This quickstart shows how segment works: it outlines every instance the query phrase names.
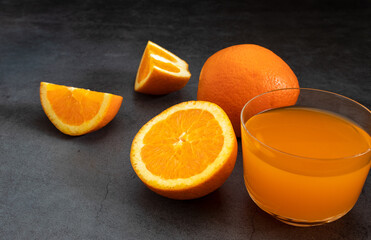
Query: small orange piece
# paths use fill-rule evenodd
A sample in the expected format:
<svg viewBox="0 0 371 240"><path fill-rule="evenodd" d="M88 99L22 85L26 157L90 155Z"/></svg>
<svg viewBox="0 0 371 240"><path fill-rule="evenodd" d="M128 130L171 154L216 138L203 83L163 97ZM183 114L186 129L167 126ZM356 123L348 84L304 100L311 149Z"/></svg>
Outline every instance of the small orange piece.
<svg viewBox="0 0 371 240"><path fill-rule="evenodd" d="M169 108L151 120L141 128L133 140L130 157L133 168L138 176L150 189L159 194L174 199L192 199L204 196L220 187L232 172L237 156L237 141L230 121L227 115L220 107L213 103L202 101L191 101L178 104Z"/></svg>
<svg viewBox="0 0 371 240"><path fill-rule="evenodd" d="M144 51L137 74L135 84L135 91L148 94L157 95L167 94L179 90L185 86L189 80L191 75L188 69L188 64L184 61L172 53L152 42L148 41L147 45Z"/></svg>
<svg viewBox="0 0 371 240"><path fill-rule="evenodd" d="M243 107L250 99L262 93L281 88L298 88L299 86L297 78L289 66L278 56L271 51L261 46L250 44L243 44L229 47L221 50L212 55L205 63L200 73L197 97L198 100L209 101L218 104L228 115L233 125L236 135L240 137L240 114ZM296 101L295 96L283 96L279 100L283 106ZM270 105L262 103L265 107Z"/></svg>
<svg viewBox="0 0 371 240"><path fill-rule="evenodd" d="M107 93L97 92L84 89L71 87L44 82L40 82L40 98L43 109L46 114L55 127L65 134L73 136L82 135L100 129L110 122L116 115L121 105L123 97Z"/></svg>

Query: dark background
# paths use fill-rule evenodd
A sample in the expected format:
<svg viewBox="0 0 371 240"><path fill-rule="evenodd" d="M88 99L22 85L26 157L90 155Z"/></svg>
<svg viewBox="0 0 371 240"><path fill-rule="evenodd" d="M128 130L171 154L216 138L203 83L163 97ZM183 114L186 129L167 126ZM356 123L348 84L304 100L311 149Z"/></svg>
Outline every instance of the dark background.
<svg viewBox="0 0 371 240"><path fill-rule="evenodd" d="M218 50L235 44L254 43L270 49L286 61L296 74L302 87L318 88L343 94L371 108L371 10L370 1L145 1L138 0L132 1L23 1L1 0L0 5L0 239L330 239L371 239L371 178L367 180L361 195L354 209L339 220L323 226L311 228L298 228L283 224L262 211L253 203L245 189L242 174L242 157L240 149L235 168L231 176L220 189L201 199L182 201L166 199L148 190L136 176L131 166L129 156L131 142L140 127L163 110L179 102L196 99L199 73L206 59ZM102 130L79 137L71 137L61 134L48 120L41 107L39 97L39 85L42 81L123 95L123 104L116 118ZM149 39L174 53L189 63L192 76L186 87L177 92L157 97L135 93L133 89L135 77L142 53Z"/></svg>

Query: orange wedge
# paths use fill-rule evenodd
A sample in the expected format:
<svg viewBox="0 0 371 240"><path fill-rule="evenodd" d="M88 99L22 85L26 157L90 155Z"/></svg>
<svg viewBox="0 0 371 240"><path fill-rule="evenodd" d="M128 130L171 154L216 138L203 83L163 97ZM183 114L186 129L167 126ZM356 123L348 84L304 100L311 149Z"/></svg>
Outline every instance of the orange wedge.
<svg viewBox="0 0 371 240"><path fill-rule="evenodd" d="M71 87L43 82L40 83L40 98L43 109L46 114L55 127L65 134L73 136L82 135L100 129L110 122L116 115L122 103L122 97L112 94L92 91L84 89Z"/></svg>
<svg viewBox="0 0 371 240"><path fill-rule="evenodd" d="M232 125L227 115L220 107L213 103L202 101L189 101L171 107L152 119L141 128L133 140L130 157L133 168L140 179L153 191L163 196L175 199L192 199L204 196L220 187L232 172L235 164L237 153L237 142Z"/></svg>
<svg viewBox="0 0 371 240"><path fill-rule="evenodd" d="M148 94L158 95L167 94L179 90L185 86L189 80L191 75L188 69L188 64L183 60L172 53L152 42L149 40L145 49L140 63L135 82L135 91Z"/></svg>

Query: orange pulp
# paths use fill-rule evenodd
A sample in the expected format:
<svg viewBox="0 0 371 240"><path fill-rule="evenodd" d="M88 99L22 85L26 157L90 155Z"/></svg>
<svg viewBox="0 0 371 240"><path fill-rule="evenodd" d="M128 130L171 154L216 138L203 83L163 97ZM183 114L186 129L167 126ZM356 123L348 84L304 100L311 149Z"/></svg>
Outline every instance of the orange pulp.
<svg viewBox="0 0 371 240"><path fill-rule="evenodd" d="M345 214L353 207L357 200L369 171L371 159L370 136L362 129L354 123L338 115L318 109L299 107L286 107L267 111L256 115L245 123L246 130L242 129L242 140L245 184L252 199L265 211L286 222L326 222L336 220Z"/></svg>

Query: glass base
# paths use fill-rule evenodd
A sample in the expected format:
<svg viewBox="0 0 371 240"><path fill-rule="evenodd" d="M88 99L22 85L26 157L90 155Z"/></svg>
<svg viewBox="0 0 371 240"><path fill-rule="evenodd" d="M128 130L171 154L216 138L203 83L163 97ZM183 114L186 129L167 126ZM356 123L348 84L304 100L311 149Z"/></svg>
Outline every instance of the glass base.
<svg viewBox="0 0 371 240"><path fill-rule="evenodd" d="M269 211L265 210L264 206L257 201L247 189L248 192L251 198L260 209L271 215L278 220L282 222L293 226L302 227L306 227L317 226L332 222L339 219L340 218L350 211L350 208L349 210L342 213L329 218L323 219L324 220L312 221L302 220L284 217L273 213Z"/></svg>
<svg viewBox="0 0 371 240"><path fill-rule="evenodd" d="M334 216L335 217L328 218L324 220L318 221L306 221L288 218L282 217L264 210L259 206L260 208L271 215L278 220L282 222L293 226L302 227L308 227L317 226L332 222L339 219L340 218L346 214L346 213Z"/></svg>

